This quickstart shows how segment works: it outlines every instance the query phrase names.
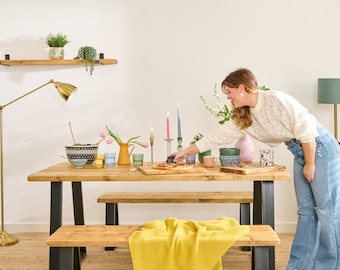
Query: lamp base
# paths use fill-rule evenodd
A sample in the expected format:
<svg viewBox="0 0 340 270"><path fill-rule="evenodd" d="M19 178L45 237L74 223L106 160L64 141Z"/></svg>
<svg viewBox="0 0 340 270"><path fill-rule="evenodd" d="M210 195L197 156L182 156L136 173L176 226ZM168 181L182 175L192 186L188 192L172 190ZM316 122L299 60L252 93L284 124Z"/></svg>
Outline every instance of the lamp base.
<svg viewBox="0 0 340 270"><path fill-rule="evenodd" d="M17 242L18 244L18 238L17 238L13 236L12 236L5 231L1 231L0 234L0 248L2 245L2 247L16 244Z"/></svg>

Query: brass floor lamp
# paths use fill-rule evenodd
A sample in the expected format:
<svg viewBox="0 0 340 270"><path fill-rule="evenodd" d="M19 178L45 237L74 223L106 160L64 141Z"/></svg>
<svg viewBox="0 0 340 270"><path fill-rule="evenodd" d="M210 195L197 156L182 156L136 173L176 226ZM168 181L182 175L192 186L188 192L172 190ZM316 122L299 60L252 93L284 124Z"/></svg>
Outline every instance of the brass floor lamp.
<svg viewBox="0 0 340 270"><path fill-rule="evenodd" d="M318 103L333 104L334 106L334 135L335 137L339 142L338 137L338 131L337 110L337 104L340 104L340 78L319 78L318 81Z"/></svg>
<svg viewBox="0 0 340 270"><path fill-rule="evenodd" d="M64 100L67 101L71 94L77 89L75 86L68 84L57 82L50 80L50 81L27 93L19 97L4 105L0 106L0 164L0 173L1 205L1 223L0 242L0 246L7 246L16 244L19 239L9 234L5 231L4 210L4 195L3 164L3 136L2 129L3 131L2 118L2 112L4 108L13 103L23 98L44 87L49 84L54 84L59 93Z"/></svg>

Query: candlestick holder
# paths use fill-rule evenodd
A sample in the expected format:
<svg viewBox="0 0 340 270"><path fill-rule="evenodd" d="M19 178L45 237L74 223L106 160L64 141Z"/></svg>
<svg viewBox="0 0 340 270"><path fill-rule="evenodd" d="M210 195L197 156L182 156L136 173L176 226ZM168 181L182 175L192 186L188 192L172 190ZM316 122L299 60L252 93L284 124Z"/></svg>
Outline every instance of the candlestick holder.
<svg viewBox="0 0 340 270"><path fill-rule="evenodd" d="M178 137L177 140L178 145L177 146L177 151L179 151L183 149L182 144L182 137Z"/></svg>
<svg viewBox="0 0 340 270"><path fill-rule="evenodd" d="M170 156L171 152L171 143L173 140L174 139L166 138L165 140L167 143L167 156Z"/></svg>
<svg viewBox="0 0 340 270"><path fill-rule="evenodd" d="M153 164L153 151L154 137L150 137L150 141L151 155L151 164Z"/></svg>

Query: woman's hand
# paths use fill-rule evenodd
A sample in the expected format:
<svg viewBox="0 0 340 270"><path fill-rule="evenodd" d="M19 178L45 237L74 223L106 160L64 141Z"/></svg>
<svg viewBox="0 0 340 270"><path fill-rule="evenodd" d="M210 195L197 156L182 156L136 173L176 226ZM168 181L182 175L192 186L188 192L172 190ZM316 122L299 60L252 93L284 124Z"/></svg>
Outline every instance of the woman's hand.
<svg viewBox="0 0 340 270"><path fill-rule="evenodd" d="M315 168L315 164L313 163L306 163L303 169L303 174L306 179L309 183L312 183L314 180Z"/></svg>
<svg viewBox="0 0 340 270"><path fill-rule="evenodd" d="M191 145L185 149L177 152L176 153L172 153L171 156L175 156L174 161L175 162L180 162L186 158L187 156L195 154L199 152L199 150L195 144L193 144Z"/></svg>
<svg viewBox="0 0 340 270"><path fill-rule="evenodd" d="M303 169L303 174L306 180L310 183L312 183L314 180L315 168L315 161L316 143L314 139L313 141L306 143L302 143L302 147L303 149L306 162Z"/></svg>

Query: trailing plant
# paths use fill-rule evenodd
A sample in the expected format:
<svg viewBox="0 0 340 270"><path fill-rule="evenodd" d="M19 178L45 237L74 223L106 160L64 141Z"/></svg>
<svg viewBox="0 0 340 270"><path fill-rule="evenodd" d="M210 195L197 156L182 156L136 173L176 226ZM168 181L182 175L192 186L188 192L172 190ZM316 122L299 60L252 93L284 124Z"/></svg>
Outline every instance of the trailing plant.
<svg viewBox="0 0 340 270"><path fill-rule="evenodd" d="M67 36L61 33L53 34L50 33L47 37L46 40L47 45L50 47L63 47L70 42L67 37Z"/></svg>
<svg viewBox="0 0 340 270"><path fill-rule="evenodd" d="M86 71L90 71L90 75L92 75L97 57L97 52L95 48L90 46L85 46L79 48L77 56L75 59L80 59L85 65Z"/></svg>

